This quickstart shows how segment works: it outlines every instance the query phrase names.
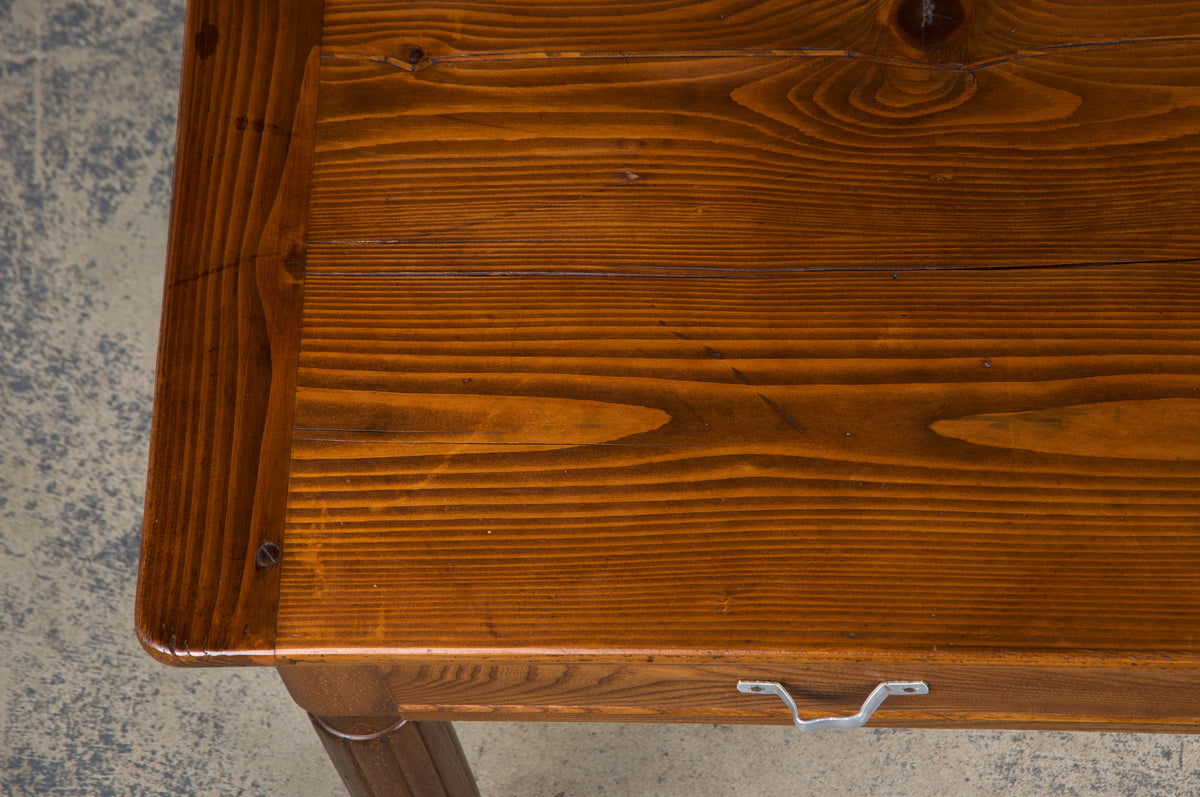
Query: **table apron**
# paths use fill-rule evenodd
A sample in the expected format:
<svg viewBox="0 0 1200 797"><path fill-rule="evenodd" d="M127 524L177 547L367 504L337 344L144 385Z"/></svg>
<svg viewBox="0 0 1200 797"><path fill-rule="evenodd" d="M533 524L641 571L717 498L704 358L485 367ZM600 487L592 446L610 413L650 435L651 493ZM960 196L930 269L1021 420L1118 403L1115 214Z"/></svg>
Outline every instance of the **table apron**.
<svg viewBox="0 0 1200 797"><path fill-rule="evenodd" d="M738 680L778 681L791 693L802 719L853 714L871 690L882 681L925 681L929 695L892 697L871 718L868 727L1045 728L1187 732L1200 729L1200 694L1193 688L1200 679L1200 671L1183 669L1010 666L869 662L792 665L700 664L525 663L340 665L320 664L285 664L278 669L296 701L306 710L324 716L402 716L410 719L631 721L761 724L791 723L788 708L775 696L738 693Z"/></svg>

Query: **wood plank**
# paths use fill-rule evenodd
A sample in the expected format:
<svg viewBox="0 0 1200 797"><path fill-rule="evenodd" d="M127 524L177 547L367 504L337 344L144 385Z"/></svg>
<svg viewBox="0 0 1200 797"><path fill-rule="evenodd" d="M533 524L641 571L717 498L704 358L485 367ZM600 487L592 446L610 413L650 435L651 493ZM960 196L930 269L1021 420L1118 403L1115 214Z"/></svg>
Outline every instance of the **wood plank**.
<svg viewBox="0 0 1200 797"><path fill-rule="evenodd" d="M610 656L790 655L818 651L874 656L900 650L1104 651L1113 656L1173 651L1191 662L1200 646L1200 438L1200 265L905 273L836 272L763 278L308 276L277 643L282 656ZM1096 441L1096 428L1116 420L1123 430Z"/></svg>
<svg viewBox="0 0 1200 797"><path fill-rule="evenodd" d="M151 653L169 664L272 661L278 574L269 551L258 557L259 546L281 542L302 287L308 185L312 163L322 6L320 0L195 0L189 2L173 202L137 606L138 637Z"/></svg>
<svg viewBox="0 0 1200 797"><path fill-rule="evenodd" d="M937 0L924 26L921 0L821 0L799 3L788 0L527 0L517 4L486 0L423 0L417 3L394 0L328 0L326 18L327 52L390 59L399 66L408 66L413 47L421 48L419 63L440 62L450 58L481 58L513 53L581 52L598 54L770 50L844 50L879 56L936 62L980 63L1039 50L1110 42L1200 35L1200 10L1189 0L1092 0L990 0Z"/></svg>
<svg viewBox="0 0 1200 797"><path fill-rule="evenodd" d="M735 691L738 680L781 681L793 696L802 718L851 714L876 684L886 680L924 681L930 689L927 695L887 700L868 723L876 727L1024 727L1087 730L1194 731L1200 721L1200 704L1193 695L1194 665L1180 660L1144 658L1136 662L1100 656L1021 659L994 654L977 656L897 655L871 663L806 656L777 661L660 663L652 657L635 663L546 661L519 663L496 660L468 664L424 663L381 664L375 667L308 663L284 664L279 671L298 704L310 711L335 707L345 715L366 704L380 717L419 717L423 719L487 720L705 722L759 724L791 722L785 707L776 697L758 698Z"/></svg>
<svg viewBox="0 0 1200 797"><path fill-rule="evenodd" d="M413 73L370 61L326 59L322 67L322 96L311 214L312 270L356 272L437 271L769 271L991 267L1161 261L1195 257L1200 247L1197 149L1200 145L1200 43L1187 41L1065 49L968 70L834 56L681 57L633 59L562 59L444 62Z"/></svg>
<svg viewBox="0 0 1200 797"><path fill-rule="evenodd" d="M413 716L454 716L461 719L508 719L513 718L742 723L790 723L789 713L777 698L757 699L734 690L739 679L778 681L788 687L803 719L852 714L875 685L886 680L925 681L931 689L927 695L889 699L871 718L872 727L976 727L1005 721L1024 726L1075 724L1177 732L1194 730L1200 722L1200 702L1187 695L1193 672L1145 667L1137 669L1068 666L1015 666L992 662L986 666L929 661L899 660L866 664L846 662L800 665L655 664L479 665L471 667L432 665L386 667L382 676L399 712Z"/></svg>

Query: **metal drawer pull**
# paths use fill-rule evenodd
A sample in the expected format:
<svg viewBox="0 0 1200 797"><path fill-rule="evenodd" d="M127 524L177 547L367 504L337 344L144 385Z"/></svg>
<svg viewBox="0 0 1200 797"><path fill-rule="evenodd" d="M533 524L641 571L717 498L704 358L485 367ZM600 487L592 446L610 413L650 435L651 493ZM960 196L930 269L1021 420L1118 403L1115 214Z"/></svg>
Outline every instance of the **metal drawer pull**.
<svg viewBox="0 0 1200 797"><path fill-rule="evenodd" d="M833 728L849 729L862 727L866 723L877 708L891 695L920 695L929 693L929 686L923 682L883 682L874 688L856 714L843 717L827 717L809 720L800 719L795 701L787 690L779 682L747 681L738 681L737 688L740 693L751 694L775 695L782 699L789 709L796 727L802 730L811 731Z"/></svg>

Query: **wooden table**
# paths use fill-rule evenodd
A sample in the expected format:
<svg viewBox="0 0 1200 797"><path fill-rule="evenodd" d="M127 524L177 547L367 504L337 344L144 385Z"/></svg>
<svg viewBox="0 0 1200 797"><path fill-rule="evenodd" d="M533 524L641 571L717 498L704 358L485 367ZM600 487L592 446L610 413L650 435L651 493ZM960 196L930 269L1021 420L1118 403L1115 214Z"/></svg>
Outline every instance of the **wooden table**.
<svg viewBox="0 0 1200 797"><path fill-rule="evenodd" d="M173 665L273 665L316 725L352 792L470 795L475 790L447 719L793 722L780 690L738 683L782 684L801 718L851 715L880 681L926 685L886 700L871 725L1195 731L1200 720L1200 167L1200 6L1193 0L828 0L476 0L193 0L189 7L172 224L138 603L138 632L151 653Z"/></svg>

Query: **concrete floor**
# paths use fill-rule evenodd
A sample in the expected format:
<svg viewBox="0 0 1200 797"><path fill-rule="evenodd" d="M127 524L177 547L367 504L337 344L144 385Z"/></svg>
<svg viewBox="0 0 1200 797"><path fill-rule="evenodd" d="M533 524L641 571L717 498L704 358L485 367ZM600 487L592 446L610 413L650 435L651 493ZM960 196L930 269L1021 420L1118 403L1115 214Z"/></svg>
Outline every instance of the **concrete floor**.
<svg viewBox="0 0 1200 797"><path fill-rule="evenodd" d="M184 0L0 0L0 795L338 795L342 788L302 713L292 706L272 671L183 671L164 668L142 653L132 634L132 616L167 216ZM1105 734L873 731L804 735L781 728L568 724L466 724L459 731L486 797L580 795L781 795L1200 794L1200 746L1194 737Z"/></svg>

